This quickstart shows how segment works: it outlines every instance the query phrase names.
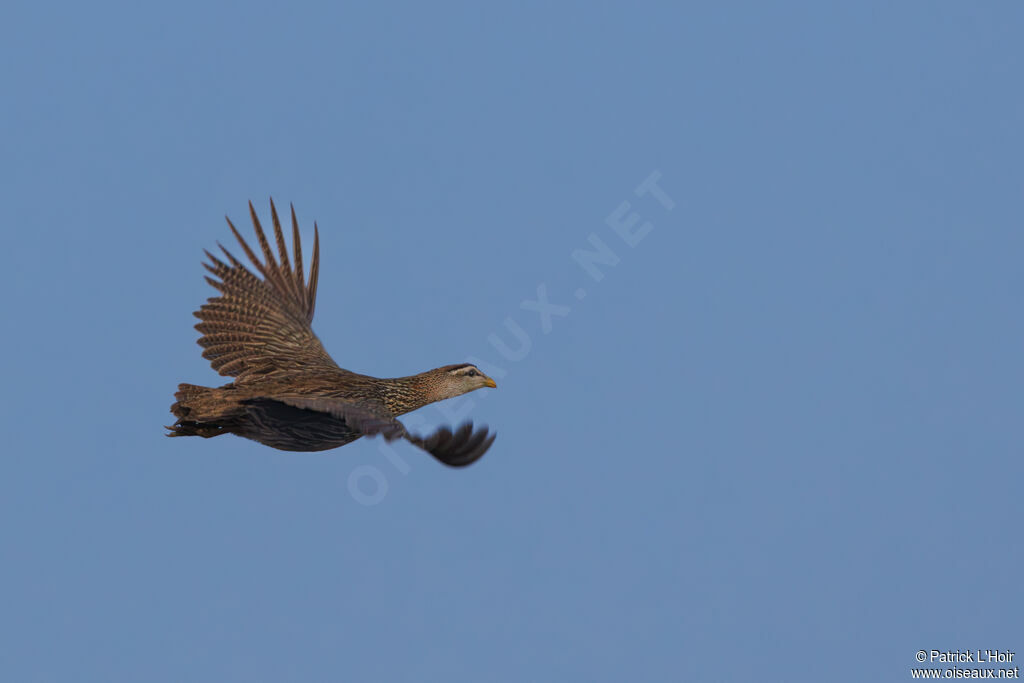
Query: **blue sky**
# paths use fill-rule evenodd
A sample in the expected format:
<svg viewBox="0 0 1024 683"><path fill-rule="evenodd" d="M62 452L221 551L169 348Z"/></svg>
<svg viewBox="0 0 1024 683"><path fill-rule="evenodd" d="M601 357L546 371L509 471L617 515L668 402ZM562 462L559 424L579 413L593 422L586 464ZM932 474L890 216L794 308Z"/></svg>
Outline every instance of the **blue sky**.
<svg viewBox="0 0 1024 683"><path fill-rule="evenodd" d="M0 22L4 236L3 456L0 460L0 667L7 681L703 681L907 680L918 649L1024 649L1021 584L1023 319L1021 5L1007 2L807 3L519 3L516 8L463 3L186 4L13 4ZM201 250L230 240L224 213L243 226L248 199L266 216L268 197L294 204L307 235L319 223L323 263L314 329L342 367L380 376L404 375L475 356L496 368L500 388L409 416L423 430L465 414L499 431L490 453L468 470L449 470L405 444L386 454L371 440L321 454L281 453L241 439L164 439L175 384L222 382L201 357L191 314L207 297ZM597 241L615 254L597 281L572 255ZM539 288L560 314L543 317L535 310ZM610 224L632 220L632 246ZM663 194L636 192L651 177Z"/></svg>

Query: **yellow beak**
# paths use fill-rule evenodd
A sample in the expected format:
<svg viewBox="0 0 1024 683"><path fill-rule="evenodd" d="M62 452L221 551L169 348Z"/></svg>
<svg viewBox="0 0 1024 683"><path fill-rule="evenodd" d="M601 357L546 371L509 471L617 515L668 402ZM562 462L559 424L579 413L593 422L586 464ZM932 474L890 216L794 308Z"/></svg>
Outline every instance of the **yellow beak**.
<svg viewBox="0 0 1024 683"><path fill-rule="evenodd" d="M497 386L494 380L488 377L486 377L484 383L486 387L495 388Z"/></svg>

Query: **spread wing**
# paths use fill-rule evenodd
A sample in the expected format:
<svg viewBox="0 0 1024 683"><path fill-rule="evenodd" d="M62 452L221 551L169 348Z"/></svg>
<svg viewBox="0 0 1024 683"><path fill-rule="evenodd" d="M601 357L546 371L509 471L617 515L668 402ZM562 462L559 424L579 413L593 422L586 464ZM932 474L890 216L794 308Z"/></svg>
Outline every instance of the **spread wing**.
<svg viewBox="0 0 1024 683"><path fill-rule="evenodd" d="M452 467L463 467L471 464L484 455L493 443L497 433L490 433L486 425L474 431L472 422L465 422L454 434L448 426L442 426L429 437L425 438L408 434L404 435L407 440L425 450L441 462Z"/></svg>
<svg viewBox="0 0 1024 683"><path fill-rule="evenodd" d="M308 282L304 282L300 235L294 209L291 210L294 269L291 263L276 209L271 199L271 211L279 260L275 258L251 202L249 209L264 261L258 258L228 218L228 225L251 263L262 277L258 277L221 245L226 262L206 251L210 263L203 264L215 277L206 277L207 281L220 292L220 296L212 297L193 314L202 321L194 327L203 335L197 342L204 348L203 355L221 375L234 376L240 381L275 374L288 374L338 368L311 329L315 304L319 266L319 238L315 224L315 239Z"/></svg>
<svg viewBox="0 0 1024 683"><path fill-rule="evenodd" d="M443 464L453 467L463 467L471 464L483 456L493 443L497 435L484 426L474 431L472 422L465 423L454 433L448 426L442 426L430 436L425 438L409 433L401 422L387 414L366 406L350 403L336 399L291 397L276 397L272 399L294 407L329 415L343 422L350 428L366 436L381 436L389 442L399 438L403 438L429 453Z"/></svg>

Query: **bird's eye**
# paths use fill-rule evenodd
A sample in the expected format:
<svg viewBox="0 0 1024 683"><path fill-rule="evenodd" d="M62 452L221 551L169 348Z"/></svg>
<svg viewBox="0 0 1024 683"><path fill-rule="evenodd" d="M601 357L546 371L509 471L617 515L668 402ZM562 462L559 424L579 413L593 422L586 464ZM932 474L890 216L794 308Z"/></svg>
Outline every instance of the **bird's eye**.
<svg viewBox="0 0 1024 683"><path fill-rule="evenodd" d="M478 372L474 369L470 369L466 374L467 374L467 376L473 377L478 376Z"/></svg>

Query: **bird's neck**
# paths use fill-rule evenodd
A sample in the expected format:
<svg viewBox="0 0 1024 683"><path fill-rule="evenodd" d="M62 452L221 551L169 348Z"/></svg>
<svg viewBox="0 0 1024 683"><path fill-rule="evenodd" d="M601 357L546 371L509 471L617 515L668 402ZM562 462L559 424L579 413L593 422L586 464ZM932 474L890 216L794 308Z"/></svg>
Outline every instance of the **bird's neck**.
<svg viewBox="0 0 1024 683"><path fill-rule="evenodd" d="M405 377L385 379L382 383L381 398L390 412L396 416L410 412L446 397L438 394L439 385L432 371L419 374Z"/></svg>

